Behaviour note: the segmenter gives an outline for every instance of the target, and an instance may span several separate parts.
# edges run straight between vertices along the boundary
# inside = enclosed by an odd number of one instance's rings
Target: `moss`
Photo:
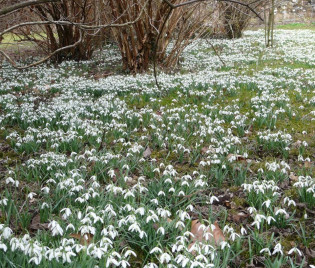
[[[240,188],[237,186],[232,186],[228,189],[233,193],[237,192]]]
[[[292,234],[293,235],[289,235],[283,236],[282,235],[281,240],[280,242],[283,247],[285,251],[289,251],[292,247],[297,246],[301,241],[300,237]]]
[[[181,165],[177,165],[175,168],[178,173],[182,175],[188,174],[192,174],[196,169],[197,165],[184,164],[184,166],[182,163]]]
[[[295,200],[299,199],[299,195],[297,189],[293,187],[292,187],[289,189],[284,191],[284,195],[287,197],[292,198],[290,199],[295,199]]]
[[[235,196],[231,199],[233,200],[231,201],[235,203],[237,207],[245,207],[247,203],[246,199]]]

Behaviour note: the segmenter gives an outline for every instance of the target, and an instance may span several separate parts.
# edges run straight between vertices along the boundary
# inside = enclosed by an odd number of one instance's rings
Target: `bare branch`
[[[0,16],[6,15],[10,13],[26,7],[36,5],[53,2],[60,2],[60,0],[30,0],[32,1],[27,1],[15,4],[16,5],[11,5],[7,7],[0,9]]]
[[[176,5],[171,3],[169,0],[163,0],[163,2],[164,2],[170,6],[173,9],[184,6],[193,4],[195,3],[209,1],[207,0],[193,0],[187,1],[183,3],[176,4]],[[250,6],[251,3],[248,4],[240,2],[241,1],[231,0],[219,0],[217,1],[225,2],[229,2],[238,4],[246,7],[251,11],[262,21],[264,21],[262,17],[251,7]],[[253,4],[254,3],[258,1],[253,1]]]
[[[34,63],[24,66],[17,66],[16,64],[4,51],[0,50],[0,54],[1,54],[11,63],[13,67],[19,70],[28,69],[26,68],[34,67],[43,63],[47,61],[56,54],[60,52],[61,51],[76,47],[78,45],[82,42],[82,33],[80,30],[80,39],[75,43],[71,45],[60,48],[56,50],[52,53],[46,57]]]

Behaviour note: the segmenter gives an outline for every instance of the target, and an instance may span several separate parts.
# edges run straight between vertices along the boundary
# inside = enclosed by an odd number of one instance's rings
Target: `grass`
[[[299,30],[303,29],[304,30],[315,30],[315,23],[288,23],[290,24],[277,25],[276,27],[277,29],[288,30]]]

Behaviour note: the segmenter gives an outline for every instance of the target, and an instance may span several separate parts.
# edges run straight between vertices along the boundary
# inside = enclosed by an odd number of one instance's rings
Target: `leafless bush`
[[[249,24],[250,20],[253,18],[253,14],[250,9],[245,6],[239,5],[238,3],[230,2],[221,2],[220,7],[221,13],[224,30],[226,36],[231,39],[238,38],[242,37],[243,32]],[[255,10],[259,10],[264,2],[266,0],[260,0],[256,1],[250,0],[244,0],[241,2],[247,4],[253,3]]]

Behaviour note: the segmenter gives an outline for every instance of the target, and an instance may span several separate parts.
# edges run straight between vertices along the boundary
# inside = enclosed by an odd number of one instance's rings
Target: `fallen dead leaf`
[[[292,181],[297,182],[298,180],[298,176],[297,176],[292,172],[290,172],[289,179]]]
[[[148,146],[145,151],[143,153],[143,157],[146,158],[150,157],[151,153],[152,153],[150,148]]]
[[[315,258],[315,251],[311,249],[307,248],[305,248],[305,251],[307,255],[308,256],[312,258]]]
[[[218,246],[222,241],[226,241],[222,231],[219,226],[217,220],[214,224],[214,228],[213,231],[212,231],[210,226],[202,226],[202,225],[199,220],[193,220],[191,226],[191,233],[194,235],[190,237],[193,242],[189,244],[188,249],[189,250],[193,247],[196,242],[207,242],[212,245],[214,246]],[[193,250],[191,253],[194,255],[197,253]]]
[[[33,218],[30,225],[30,229],[35,230],[47,230],[49,229],[48,224],[50,223],[40,223],[40,214],[36,214]]]
[[[190,237],[193,241],[194,242],[198,241],[200,242],[209,241],[210,244],[215,245],[219,245],[221,241],[225,241],[225,238],[222,231],[219,226],[217,220],[214,224],[215,228],[212,231],[210,226],[203,226],[202,228],[202,225],[199,220],[193,220],[191,226],[191,232],[194,236]]]
[[[88,245],[92,243],[93,239],[94,236],[91,234],[84,234],[83,237],[80,233],[76,233],[74,234],[70,234],[70,237],[73,238],[78,239],[81,245]]]
[[[240,223],[244,221],[244,220],[248,218],[248,214],[247,214],[243,212],[239,212],[239,213],[232,215],[232,220],[236,223]]]
[[[311,162],[307,161],[304,162],[304,167],[307,168],[311,168],[312,164]]]

